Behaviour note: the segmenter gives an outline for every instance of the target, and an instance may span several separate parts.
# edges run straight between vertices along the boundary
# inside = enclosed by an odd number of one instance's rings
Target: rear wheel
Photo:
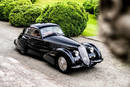
[[[61,71],[63,73],[69,73],[70,71],[69,61],[66,60],[68,59],[64,58],[66,57],[60,56],[57,60],[56,64],[57,62],[57,66],[60,72]]]

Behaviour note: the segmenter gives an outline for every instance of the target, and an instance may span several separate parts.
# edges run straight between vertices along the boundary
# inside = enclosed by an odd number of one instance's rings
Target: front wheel
[[[70,71],[69,61],[66,61],[68,60],[64,57],[62,56],[58,58],[56,63],[58,64],[56,64],[60,72],[61,71],[63,73],[69,73]]]

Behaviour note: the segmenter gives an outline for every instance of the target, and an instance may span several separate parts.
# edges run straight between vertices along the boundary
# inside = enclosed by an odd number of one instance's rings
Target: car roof
[[[53,26],[60,26],[54,23],[36,23],[38,24],[34,24],[30,25],[30,27],[34,27],[35,28],[40,29],[44,27]]]

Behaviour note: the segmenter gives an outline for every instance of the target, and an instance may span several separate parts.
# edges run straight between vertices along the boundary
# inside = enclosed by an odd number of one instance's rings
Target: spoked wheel
[[[59,70],[63,73],[69,73],[70,69],[70,68],[69,64],[65,57],[61,56],[63,57],[59,57],[57,61],[57,65]]]

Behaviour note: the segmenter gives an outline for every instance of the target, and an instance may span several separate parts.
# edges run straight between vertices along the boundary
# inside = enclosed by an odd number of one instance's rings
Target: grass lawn
[[[87,27],[86,28],[82,34],[84,36],[96,36],[98,32],[98,29],[97,20],[95,16],[91,14],[88,15],[89,19],[87,23]]]
[[[84,31],[81,35],[86,36],[96,36],[98,31],[97,25],[97,21],[95,16],[91,14],[89,14],[89,21],[87,22],[87,26]],[[69,1],[76,2],[82,5],[83,2],[87,0],[36,0],[35,4],[37,4],[43,7],[47,5],[52,5],[58,2],[65,2]]]

